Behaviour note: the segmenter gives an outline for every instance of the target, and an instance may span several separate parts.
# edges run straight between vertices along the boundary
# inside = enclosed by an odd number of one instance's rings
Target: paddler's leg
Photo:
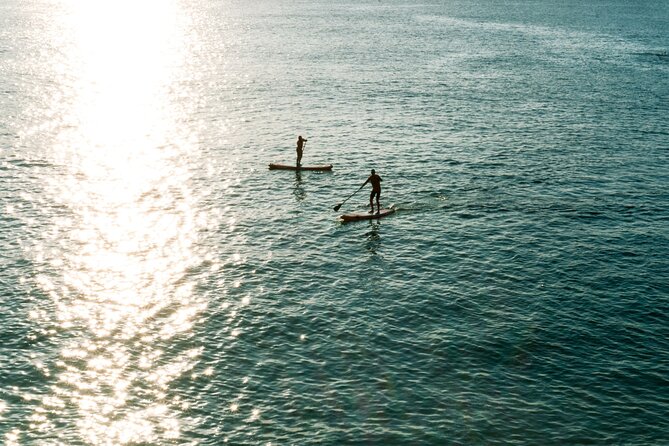
[[[380,213],[381,208],[380,205],[380,198],[381,190],[377,191],[376,195],[377,209],[377,213]]]
[[[370,208],[372,209],[368,212],[371,214],[373,214],[373,201],[375,193],[373,190],[370,194]]]

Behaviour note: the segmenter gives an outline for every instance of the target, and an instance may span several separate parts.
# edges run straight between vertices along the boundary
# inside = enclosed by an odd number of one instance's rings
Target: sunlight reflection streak
[[[69,65],[58,68],[66,73],[66,91],[53,104],[55,115],[62,115],[64,124],[53,155],[68,172],[63,176],[54,176],[49,186],[55,201],[69,211],[69,216],[57,219],[50,244],[35,250],[63,274],[60,278],[41,275],[36,280],[44,292],[52,298],[56,308],[51,334],[60,337],[59,359],[53,364],[55,382],[50,395],[43,396],[30,421],[46,433],[52,424],[48,418],[75,418],[80,441],[96,445],[139,443],[160,443],[161,439],[178,439],[182,428],[181,408],[188,406],[176,398],[168,398],[172,381],[187,375],[197,363],[203,349],[198,347],[180,351],[168,347],[191,334],[206,304],[194,293],[194,283],[186,272],[201,263],[204,255],[198,252],[197,233],[210,222],[197,205],[198,197],[193,194],[188,160],[193,149],[191,138],[178,132],[179,111],[170,101],[170,88],[175,81],[185,50],[179,20],[185,20],[175,1],[165,0],[99,2],[65,0],[61,24],[72,35],[53,37],[72,44],[64,50],[69,58]]]

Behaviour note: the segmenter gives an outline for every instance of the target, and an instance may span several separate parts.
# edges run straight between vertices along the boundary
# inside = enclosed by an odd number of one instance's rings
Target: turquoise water
[[[3,444],[12,445],[661,445],[669,443],[669,45],[669,4],[661,1],[505,1],[241,1],[173,0],[101,4],[71,0],[5,0],[0,6],[0,433]],[[373,167],[384,178],[382,203],[398,211],[379,221],[341,224],[338,214],[366,210],[369,188],[357,193],[336,213],[332,208],[359,188]],[[331,173],[268,171],[268,162],[294,162],[297,134],[308,138],[303,164],[335,164]]]

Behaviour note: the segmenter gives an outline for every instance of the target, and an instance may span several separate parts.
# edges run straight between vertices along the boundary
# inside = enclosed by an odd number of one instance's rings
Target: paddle
[[[308,141],[306,140],[305,139],[302,147],[302,153],[306,147],[306,145]],[[296,167],[300,167],[301,165],[301,158],[299,163],[298,161],[296,164]]]
[[[366,184],[365,182],[361,187],[348,197],[341,203],[337,204],[333,209],[335,210],[333,211],[338,211],[345,202],[352,197],[363,188]]]

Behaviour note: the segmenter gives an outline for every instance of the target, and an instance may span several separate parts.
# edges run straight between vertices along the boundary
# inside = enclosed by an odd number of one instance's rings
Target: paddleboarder
[[[301,134],[297,140],[297,145],[296,149],[297,155],[297,160],[296,165],[298,168],[301,164],[301,161],[303,153],[303,148],[307,140],[302,138]]]
[[[380,184],[382,180],[380,176],[376,174],[374,169],[371,169],[371,174],[368,178],[363,185],[364,187],[367,183],[371,183],[372,187],[372,191],[370,195],[370,206],[371,208],[370,213],[373,213],[373,205],[374,197],[376,197],[377,213],[379,213],[381,209],[380,206],[381,184]]]

